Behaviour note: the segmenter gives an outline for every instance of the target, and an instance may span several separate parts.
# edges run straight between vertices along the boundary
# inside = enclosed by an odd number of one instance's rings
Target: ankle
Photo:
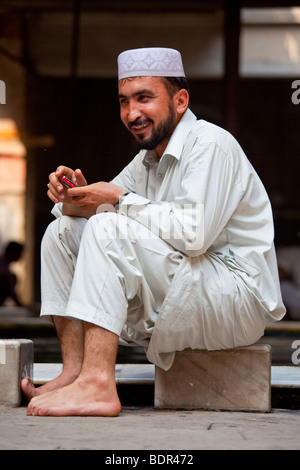
[[[70,383],[71,383],[76,380],[79,376],[81,371],[81,368],[72,366],[64,365],[61,373],[60,376]]]
[[[115,377],[108,373],[103,371],[82,370],[77,380],[81,387],[91,387],[103,390],[108,389],[115,386]]]

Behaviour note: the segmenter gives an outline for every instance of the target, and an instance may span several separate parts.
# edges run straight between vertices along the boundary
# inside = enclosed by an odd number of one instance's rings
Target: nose
[[[127,122],[131,123],[135,121],[142,116],[142,114],[136,102],[129,102],[127,110]]]

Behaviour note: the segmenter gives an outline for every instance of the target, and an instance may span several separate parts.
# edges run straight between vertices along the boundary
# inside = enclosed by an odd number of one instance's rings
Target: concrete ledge
[[[167,409],[196,409],[242,411],[252,411],[267,412],[271,411],[271,374],[270,345],[256,345],[227,350],[213,351],[185,350],[181,352],[177,352],[174,363],[170,370],[165,371],[157,367],[155,369],[155,407]]]
[[[16,406],[20,405],[21,401],[21,396],[20,381],[25,376],[33,377],[33,368],[34,356],[33,343],[31,340],[23,339],[13,339],[9,340],[0,340],[0,404],[8,404]]]

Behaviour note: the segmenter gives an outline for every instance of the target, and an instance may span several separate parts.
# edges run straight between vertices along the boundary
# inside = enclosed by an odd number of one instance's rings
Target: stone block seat
[[[155,370],[155,407],[159,409],[194,409],[271,412],[271,348],[267,345],[254,345],[233,349],[213,351],[201,350],[186,350],[176,353],[175,360],[171,368],[166,372],[156,366]]]

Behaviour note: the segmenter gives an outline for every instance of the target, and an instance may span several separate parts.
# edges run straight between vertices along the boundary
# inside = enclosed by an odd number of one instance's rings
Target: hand
[[[102,182],[98,182],[89,185],[77,187],[77,188],[68,189],[67,192],[68,197],[72,195],[72,204],[80,208],[91,212],[96,213],[98,207],[102,204],[108,204],[114,206],[122,195],[126,192],[120,188],[112,183]]]
[[[78,169],[74,171],[67,167],[63,166],[59,166],[56,171],[50,174],[49,177],[48,191],[47,194],[50,199],[55,203],[63,202],[65,204],[72,204],[72,197],[67,195],[67,190],[64,185],[60,182],[58,178],[63,175],[70,179],[72,181],[78,186],[84,186],[88,184],[81,171]]]

